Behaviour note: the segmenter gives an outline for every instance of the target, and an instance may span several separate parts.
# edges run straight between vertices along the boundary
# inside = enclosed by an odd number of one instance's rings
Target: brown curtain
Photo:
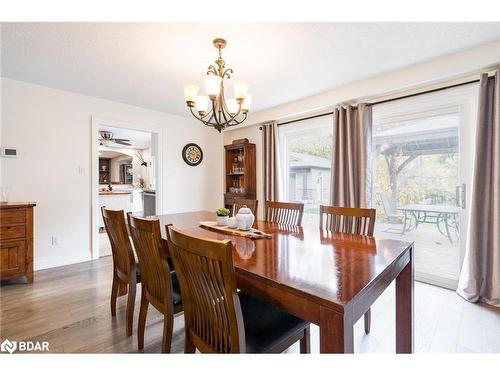
[[[371,107],[361,103],[356,107],[348,106],[335,108],[333,116],[333,149],[331,175],[331,205],[359,208],[371,207],[371,144],[372,114]]]
[[[265,200],[276,201],[280,199],[280,169],[279,150],[278,127],[276,121],[262,126],[263,142],[263,162],[264,166],[263,170],[264,174],[264,196]]]
[[[460,278],[458,290],[459,295],[472,302],[484,302],[500,307],[500,71],[497,71],[493,79],[489,79],[487,74],[481,75],[478,108],[478,118],[476,136],[474,175],[473,179],[469,237],[469,241]]]

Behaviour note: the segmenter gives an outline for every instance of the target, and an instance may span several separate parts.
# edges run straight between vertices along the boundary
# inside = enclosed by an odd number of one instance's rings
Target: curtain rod
[[[468,81],[460,83],[449,85],[433,89],[426,90],[411,94],[404,95],[382,100],[366,103],[366,104],[371,106],[390,102],[402,99],[404,99],[421,95],[461,86],[479,82],[481,79],[476,79],[474,80]],[[335,112],[332,111],[324,113],[310,116],[296,119],[279,123],[276,125],[279,126],[297,122],[316,118],[331,115]],[[494,78],[494,75],[487,78],[490,79]]]

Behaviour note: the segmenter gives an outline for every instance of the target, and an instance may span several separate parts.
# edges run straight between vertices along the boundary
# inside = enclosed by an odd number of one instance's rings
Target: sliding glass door
[[[476,118],[477,84],[472,84],[373,106],[372,206],[378,210],[374,234],[380,238],[389,238],[415,242],[416,280],[456,289],[467,241],[467,233],[473,162],[473,150]],[[332,116],[326,116],[279,127],[282,174],[282,200],[305,203],[303,226],[317,227],[319,220],[319,204],[330,205],[330,189],[332,146]]]
[[[417,280],[452,288],[456,287],[467,239],[468,205],[471,193],[469,188],[472,175],[472,153],[477,94],[477,85],[470,85],[373,106],[373,206],[377,209],[376,236],[415,242],[415,268]]]

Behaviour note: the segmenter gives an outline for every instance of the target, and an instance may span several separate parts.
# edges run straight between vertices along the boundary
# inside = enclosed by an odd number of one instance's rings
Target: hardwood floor
[[[11,340],[48,341],[52,352],[77,353],[137,353],[137,321],[134,322],[134,335],[126,338],[124,321],[125,317],[126,297],[119,297],[116,318],[111,317],[109,304],[111,285],[111,257],[105,257],[98,260],[36,272],[34,285],[5,281],[0,289],[0,342],[7,338]],[[415,294],[415,340],[416,352],[500,352],[500,309],[468,303],[451,291],[417,282]],[[355,326],[355,352],[394,352],[395,345],[394,334],[394,284],[372,306],[372,326],[370,335],[365,335],[362,318]],[[154,308],[148,310],[144,352],[160,353],[163,326],[162,317]],[[172,345],[172,353],[182,353],[184,341],[183,315],[175,317]],[[311,352],[319,352],[318,327],[312,326]],[[298,352],[298,344],[287,351]],[[135,318],[140,304],[136,303]],[[136,301],[140,301],[140,287]]]

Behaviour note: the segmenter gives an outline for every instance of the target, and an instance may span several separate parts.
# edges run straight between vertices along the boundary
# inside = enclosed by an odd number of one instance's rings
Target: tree
[[[324,158],[331,159],[332,155],[333,139],[331,135],[324,137],[316,137],[307,139],[300,138],[293,141],[290,145],[290,150],[294,152],[312,155]]]
[[[403,155],[403,152],[401,146],[395,145],[391,145],[381,152],[385,159],[387,166],[389,177],[389,187],[391,191],[390,202],[390,214],[394,214],[396,212],[398,200],[398,176],[408,164],[421,155],[416,153],[407,156]]]

